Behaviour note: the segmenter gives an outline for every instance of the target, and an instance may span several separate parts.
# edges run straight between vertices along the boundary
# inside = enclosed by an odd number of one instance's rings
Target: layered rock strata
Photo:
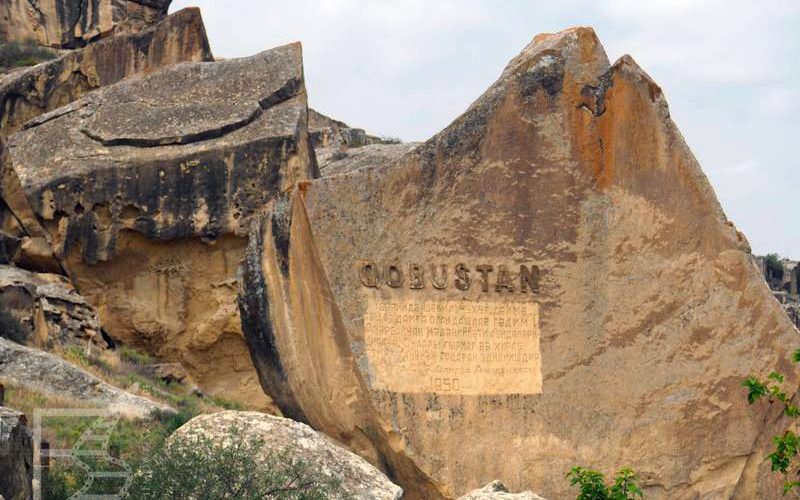
[[[774,413],[748,406],[741,383],[748,374],[763,376],[775,369],[786,372],[797,334],[751,263],[748,243],[726,218],[709,183],[671,119],[662,90],[626,55],[611,66],[593,30],[581,28],[537,37],[508,65],[496,83],[445,130],[393,162],[305,182],[289,195],[272,202],[265,216],[255,223],[241,277],[240,305],[244,330],[263,385],[286,414],[308,422],[380,464],[414,498],[456,497],[497,478],[515,491],[531,489],[553,499],[573,494],[563,476],[575,464],[611,470],[630,465],[640,474],[648,498],[778,498],[782,489],[764,461],[770,436],[782,429]]]
[[[115,34],[140,31],[161,20],[167,13],[171,0],[5,0],[0,7],[0,42],[21,42],[34,41],[41,45],[57,48],[72,48],[81,47],[93,41]]]
[[[33,273],[11,266],[0,266],[0,308],[15,319],[25,336],[28,343],[45,349],[75,345],[90,349],[95,345],[99,349],[106,349],[110,345],[103,337],[100,322],[94,310],[81,295],[76,292],[69,281],[65,277],[58,275]],[[7,336],[4,331],[0,336]]]
[[[269,409],[270,401],[260,388],[241,333],[236,302],[235,267],[243,257],[250,217],[270,200],[298,182],[319,175],[307,137],[307,109],[300,44],[291,44],[247,58],[209,63],[183,63],[138,79],[129,79],[101,89],[33,121],[8,141],[7,162],[19,183],[20,201],[5,200],[28,234],[48,239],[55,255],[79,291],[95,306],[110,337],[143,348],[165,360],[182,362],[204,390],[256,408]]]

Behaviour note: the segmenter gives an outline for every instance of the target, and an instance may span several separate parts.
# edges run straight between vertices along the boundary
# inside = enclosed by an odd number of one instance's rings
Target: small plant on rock
[[[800,497],[800,436],[788,427],[784,434],[773,436],[774,451],[766,457],[771,463],[771,471],[784,475],[784,494],[791,492]],[[782,413],[795,423],[800,415],[800,408],[796,403],[797,390],[790,394],[783,390],[784,375],[778,372],[773,371],[763,380],[753,376],[748,377],[742,384],[748,390],[747,399],[749,404],[766,401],[770,409],[776,403],[782,406]],[[800,364],[800,348],[792,354],[792,361]],[[768,414],[764,414],[766,419]]]
[[[624,468],[618,471],[611,486],[606,484],[604,475],[597,471],[579,467],[573,467],[567,475],[571,486],[578,486],[580,490],[576,500],[633,500],[637,498],[643,498],[643,494],[637,483],[639,477],[629,468]]]

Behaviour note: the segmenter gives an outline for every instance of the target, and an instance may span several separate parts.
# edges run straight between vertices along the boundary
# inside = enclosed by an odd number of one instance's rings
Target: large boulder
[[[177,430],[170,438],[172,442],[189,439],[194,436],[205,436],[217,443],[222,443],[229,439],[231,430],[236,428],[244,442],[250,442],[255,439],[264,443],[257,460],[267,461],[269,457],[284,456],[284,460],[298,460],[305,464],[308,472],[318,479],[338,483],[346,496],[355,500],[400,500],[403,490],[388,479],[383,473],[355,454],[304,424],[289,419],[253,412],[225,411],[196,417]]]
[[[4,0],[0,7],[0,42],[26,42],[32,40],[41,45],[59,48],[72,48],[84,46],[88,43],[115,33],[137,32],[161,20],[167,13],[171,0]]]
[[[255,226],[241,274],[240,308],[245,332],[263,385],[286,414],[304,420],[383,466],[414,497],[455,497],[497,478],[515,491],[531,489],[553,499],[573,495],[563,474],[580,464],[609,472],[628,465],[639,473],[648,498],[778,498],[781,480],[772,476],[763,457],[782,421],[747,403],[741,382],[748,375],[790,370],[789,354],[798,335],[750,261],[749,245],[726,218],[710,185],[671,119],[662,90],[626,55],[611,66],[593,30],[578,28],[538,37],[509,64],[495,84],[445,130],[392,163],[310,181],[276,202]]]
[[[17,327],[17,341],[23,341],[41,348],[51,349],[57,346],[63,348],[74,345],[89,349],[93,346],[102,349],[110,347],[102,335],[102,328],[96,313],[83,297],[77,293],[71,284],[65,277],[59,275],[33,273],[11,266],[0,265],[0,316],[7,322],[16,322],[16,326],[5,324],[5,331],[0,331],[0,336],[9,338],[9,331]]]
[[[27,500],[32,498],[33,460],[33,445],[32,434],[27,425],[27,418],[23,413],[4,407],[0,405],[0,497],[9,500]]]
[[[71,51],[57,59],[0,77],[0,149],[8,137],[22,129],[25,123],[74,101],[89,92],[136,75],[147,74],[180,62],[213,60],[199,9],[191,8],[181,10],[154,26],[137,34],[115,36],[80,50]],[[41,231],[26,232],[19,220],[26,218],[30,221],[33,217],[26,208],[25,196],[21,191],[15,174],[4,159],[4,154],[0,152],[0,196],[4,201],[0,201],[0,229],[5,235],[0,240],[14,249],[2,258],[3,263],[13,262],[28,269],[47,272],[60,272],[60,268]],[[16,207],[18,211],[15,215],[8,208],[5,202]]]
[[[244,254],[250,217],[267,202],[296,183],[318,174],[307,136],[307,108],[300,44],[291,44],[247,58],[208,63],[182,63],[144,77],[124,80],[33,120],[8,141],[7,163],[18,181],[22,200],[6,200],[28,234],[44,237],[79,292],[98,310],[103,326],[111,337],[144,349],[165,360],[182,363],[205,392],[222,395],[250,408],[269,409],[272,405],[260,387],[241,332],[236,301],[235,269]]]

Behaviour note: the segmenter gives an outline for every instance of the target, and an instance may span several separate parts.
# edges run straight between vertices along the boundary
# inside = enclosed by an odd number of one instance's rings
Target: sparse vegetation
[[[633,500],[639,498],[644,498],[642,492],[637,483],[638,478],[631,468],[624,468],[618,471],[611,486],[606,484],[604,475],[597,471],[574,466],[567,475],[570,481],[570,485],[579,487],[579,493],[576,500]]]
[[[137,365],[147,365],[155,362],[153,358],[148,354],[128,346],[123,346],[119,348],[119,355],[120,359],[126,362]]]
[[[772,253],[765,256],[764,261],[767,275],[768,279],[778,280],[779,281],[783,279],[784,270],[783,265],[780,258],[778,254]]]
[[[791,493],[800,496],[800,436],[791,428],[796,428],[797,421],[800,416],[800,407],[796,404],[799,391],[795,388],[788,394],[783,388],[785,378],[783,374],[773,371],[763,380],[753,376],[748,377],[742,384],[747,390],[747,399],[749,404],[766,403],[767,408],[771,408],[776,404],[782,406],[782,412],[791,421],[782,435],[773,436],[774,451],[768,455],[767,459],[771,462],[771,470],[782,475],[784,479],[783,493]],[[792,360],[795,364],[800,363],[800,348],[792,354]],[[769,413],[765,407],[765,419]]]
[[[199,433],[180,440],[166,441],[135,471],[133,483],[125,498],[148,500],[163,500],[177,498],[203,498],[209,500],[237,499],[254,500],[258,499],[315,500],[346,497],[338,484],[321,477],[304,462],[293,457],[289,451],[275,454],[265,454],[263,438],[247,438],[244,431],[233,426],[220,441],[216,442]]]
[[[0,43],[0,72],[4,70],[35,65],[42,62],[56,58],[57,54],[52,50],[40,46],[33,41],[29,41],[21,43],[15,42]]]

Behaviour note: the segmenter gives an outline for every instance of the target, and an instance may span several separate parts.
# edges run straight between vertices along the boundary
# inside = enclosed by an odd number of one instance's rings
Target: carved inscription
[[[471,395],[515,394],[538,394],[542,391],[538,303],[505,303],[454,301],[412,301],[369,298],[364,318],[364,335],[371,373],[372,388],[407,393],[429,393]]]
[[[478,264],[472,268],[462,263],[457,264],[452,268],[446,264],[429,264],[411,263],[406,266],[398,263],[379,265],[372,261],[363,261],[358,270],[359,280],[364,287],[377,288],[384,286],[392,288],[406,287],[412,290],[423,290],[429,283],[434,289],[441,290],[447,289],[451,281],[457,290],[468,291],[473,284],[484,293],[491,291],[497,293],[540,293],[540,271],[537,265],[521,265],[513,269],[505,265]]]

